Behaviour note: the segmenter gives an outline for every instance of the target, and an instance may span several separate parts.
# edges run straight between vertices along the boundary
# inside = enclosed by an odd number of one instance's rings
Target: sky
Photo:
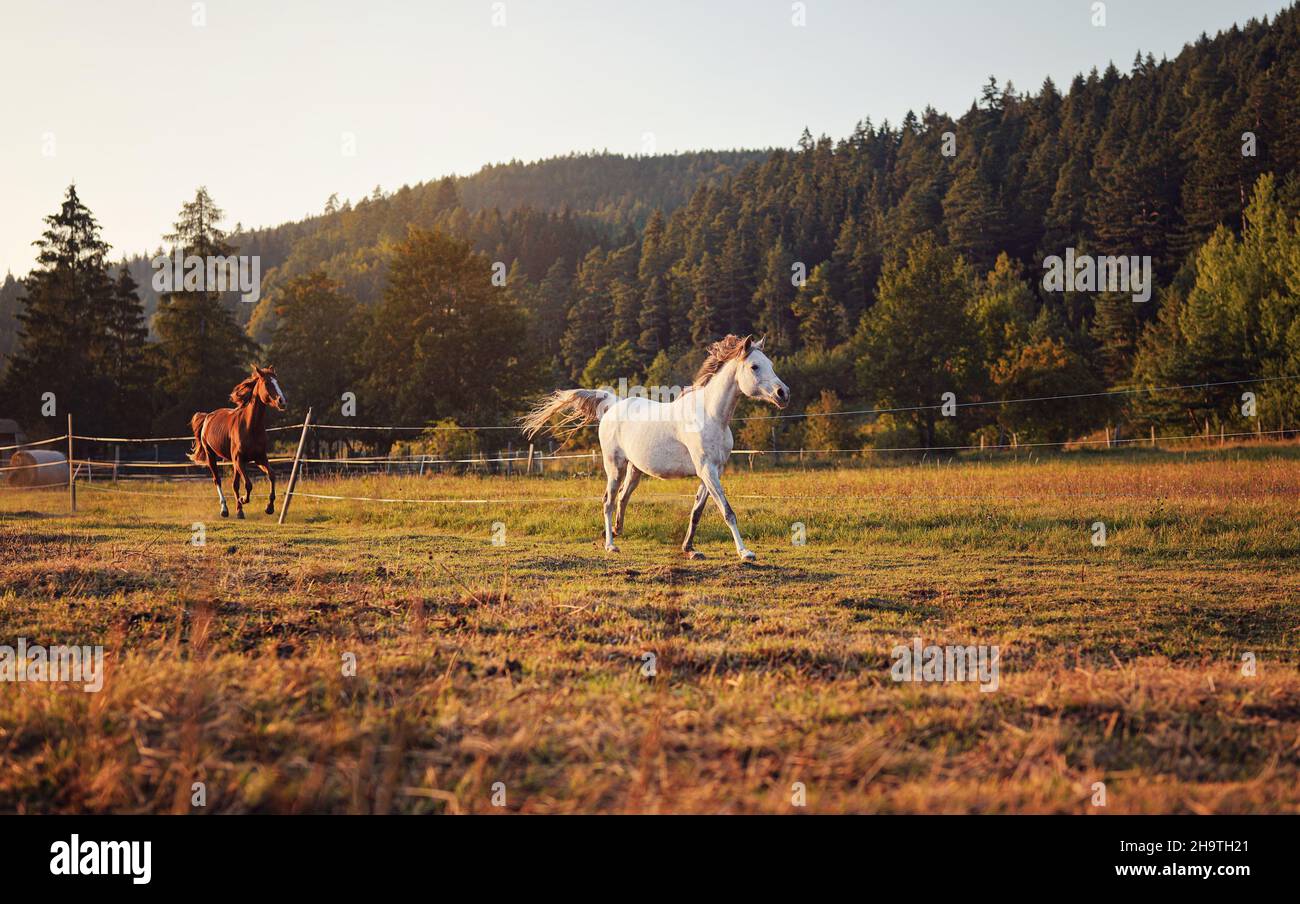
[[[512,159],[531,160],[578,151],[646,152],[792,146],[803,129],[841,138],[862,118],[897,123],[908,109],[963,113],[990,75],[1032,91],[1049,75],[1063,91],[1074,74],[1113,61],[1126,72],[1137,50],[1171,57],[1199,35],[1274,13],[1288,4],[1273,0],[1106,0],[1104,26],[1093,25],[1095,0],[590,0],[206,0],[79,0],[6,0],[0,15],[0,270],[23,276],[34,264],[36,239],[72,181],[118,256],[155,250],[184,202],[203,184],[227,214],[226,225],[269,226],[319,212],[332,192],[357,201],[377,185],[387,190]]]

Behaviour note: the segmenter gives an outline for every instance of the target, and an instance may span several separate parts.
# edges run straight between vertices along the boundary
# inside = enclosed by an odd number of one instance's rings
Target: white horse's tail
[[[557,391],[541,398],[529,413],[520,420],[525,435],[530,439],[547,428],[557,435],[568,435],[584,427],[599,421],[605,410],[617,401],[617,395],[607,390],[570,389]],[[557,424],[551,425],[551,419],[557,414],[562,416]]]

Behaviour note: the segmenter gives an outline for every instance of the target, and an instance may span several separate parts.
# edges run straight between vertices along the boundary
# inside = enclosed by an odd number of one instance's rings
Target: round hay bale
[[[6,472],[8,486],[27,487],[67,486],[68,478],[67,459],[62,453],[50,450],[34,449],[17,451],[10,457],[9,466],[21,469]]]

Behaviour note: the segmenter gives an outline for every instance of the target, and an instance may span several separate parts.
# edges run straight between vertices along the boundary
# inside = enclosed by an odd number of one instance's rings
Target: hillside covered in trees
[[[1294,6],[1273,19],[1198,38],[1171,61],[1138,54],[1125,72],[1113,65],[1026,92],[990,78],[972,107],[956,117],[927,108],[896,123],[864,121],[840,140],[804,133],[792,149],[636,158],[584,154],[536,164],[513,163],[346,203],[332,198],[321,216],[267,230],[186,235],[183,247],[210,240],[263,258],[264,297],[256,307],[221,298],[213,302],[275,361],[296,406],[335,411],[341,392],[356,391],[366,421],[504,423],[533,391],[576,382],[685,383],[707,342],[726,333],[763,333],[796,397],[792,413],[874,407],[919,409],[894,416],[746,422],[739,445],[837,448],[897,443],[928,446],[968,442],[979,433],[1058,442],[1110,424],[1184,432],[1209,423],[1254,429],[1237,403],[1244,388],[1256,392],[1266,427],[1300,427],[1300,330],[1300,132],[1300,16]],[[1125,291],[1048,291],[1043,262],[1067,253],[1150,258],[1156,286],[1146,302]],[[946,391],[966,403],[1050,395],[1080,395],[1066,404],[963,407],[960,417],[944,418],[934,407]],[[1223,382],[1212,390],[1144,395],[1143,387]],[[166,320],[144,289],[142,311],[156,340]],[[136,283],[148,286],[147,260],[127,264]],[[32,356],[9,328],[15,361]],[[185,345],[174,333],[169,372]],[[0,300],[17,298],[17,284],[4,284]],[[0,352],[5,352],[5,310],[0,306]],[[1093,396],[1111,389],[1138,390],[1127,396]]]

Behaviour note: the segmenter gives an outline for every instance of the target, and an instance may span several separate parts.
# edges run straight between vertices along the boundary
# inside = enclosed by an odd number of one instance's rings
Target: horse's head
[[[740,390],[748,397],[766,401],[783,410],[790,401],[790,394],[787,385],[776,376],[771,360],[762,351],[763,340],[753,341],[751,336],[745,338],[737,372],[737,382]]]
[[[268,366],[264,368],[256,367],[252,368],[253,391],[257,398],[264,404],[282,411],[287,408],[287,400],[277,380],[274,366]]]

